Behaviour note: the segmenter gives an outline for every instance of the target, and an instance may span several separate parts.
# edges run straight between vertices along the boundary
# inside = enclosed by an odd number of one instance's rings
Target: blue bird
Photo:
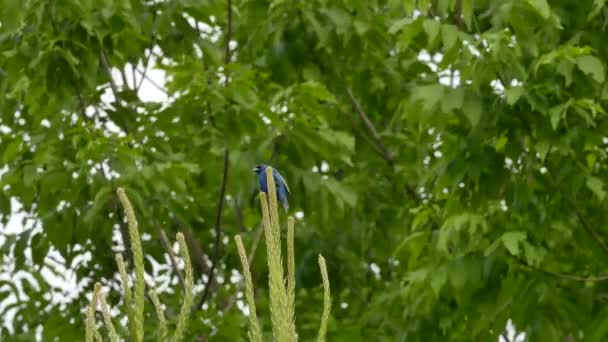
[[[274,181],[276,185],[276,193],[278,201],[281,202],[286,212],[289,207],[287,197],[291,195],[289,187],[284,179],[277,170],[273,168],[273,175]],[[253,170],[258,176],[260,190],[268,194],[267,185],[266,170],[269,165],[261,164],[256,166]]]

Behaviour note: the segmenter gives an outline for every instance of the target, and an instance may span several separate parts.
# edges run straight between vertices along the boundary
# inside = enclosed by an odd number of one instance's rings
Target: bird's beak
[[[257,172],[258,170],[257,166],[256,168],[253,168],[252,171]]]

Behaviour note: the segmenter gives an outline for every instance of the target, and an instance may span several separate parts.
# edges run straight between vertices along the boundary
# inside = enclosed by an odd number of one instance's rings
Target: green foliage
[[[265,161],[281,170],[294,193],[290,203],[299,228],[295,237],[295,305],[298,309],[297,329],[300,340],[314,339],[318,333],[318,314],[324,300],[315,260],[320,253],[327,258],[334,302],[326,340],[468,341],[498,339],[508,319],[531,340],[605,340],[607,329],[605,261],[608,256],[606,221],[607,144],[606,139],[608,6],[603,1],[531,0],[394,1],[326,0],[296,1],[232,0],[230,29],[226,1],[82,1],[0,0],[0,211],[2,222],[14,228],[0,234],[0,316],[9,317],[0,336],[31,341],[41,326],[43,340],[75,341],[86,333],[81,309],[87,306],[96,281],[116,278],[115,251],[121,251],[131,267],[140,262],[155,288],[172,288],[179,280],[170,267],[171,249],[164,246],[161,236],[182,232],[192,256],[194,304],[198,304],[209,273],[209,261],[218,263],[205,306],[192,311],[183,340],[245,341],[248,320],[238,309],[240,288],[229,279],[241,267],[234,244],[224,244],[224,237],[241,234],[244,244],[253,247],[259,218],[252,165]],[[143,255],[130,250],[129,234],[115,191],[124,187],[140,220]],[[184,298],[181,291],[157,293],[166,307],[167,331],[173,330]],[[133,321],[156,316],[155,305],[125,305],[121,311]],[[41,268],[60,279],[75,276],[77,293],[69,295],[40,272]],[[255,280],[258,311],[269,312],[266,278]],[[115,324],[118,334],[157,338],[158,324],[138,326],[128,333]],[[218,215],[218,195],[224,170],[223,151],[229,151],[229,165],[223,209]],[[250,261],[251,274],[268,274],[266,264],[260,255]],[[157,92],[145,78],[166,75]],[[259,329],[268,336],[273,325],[262,317]],[[129,303],[136,303],[145,293],[139,286]],[[108,303],[119,302],[110,291]]]

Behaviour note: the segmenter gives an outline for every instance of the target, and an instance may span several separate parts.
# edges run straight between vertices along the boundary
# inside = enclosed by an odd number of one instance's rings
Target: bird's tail
[[[288,212],[289,206],[288,202],[285,200],[286,201],[282,201],[284,202],[282,203],[286,213]]]

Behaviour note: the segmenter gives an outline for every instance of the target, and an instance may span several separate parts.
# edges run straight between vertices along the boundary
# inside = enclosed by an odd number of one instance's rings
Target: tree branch
[[[221,240],[221,229],[223,206],[228,175],[229,159],[229,153],[227,148],[224,153],[223,172],[223,176],[218,199],[215,228],[215,235],[214,256],[212,260],[212,264],[207,275],[207,282],[205,285],[202,297],[196,307],[201,308],[207,299],[212,282],[213,284],[214,272],[216,269],[219,257]]]
[[[224,152],[223,171],[223,176],[218,200],[215,227],[215,251],[211,266],[209,270],[206,284],[201,299],[196,307],[201,308],[207,299],[212,282],[213,282],[214,272],[218,262],[221,240],[221,231],[222,215],[226,186],[228,178],[229,156],[229,151],[227,147]],[[228,73],[227,67],[230,62],[230,47],[229,47],[232,34],[232,0],[227,0],[227,18],[225,42],[225,61],[224,59],[225,86],[227,87],[230,81]]]
[[[558,278],[569,280],[585,282],[599,282],[608,281],[608,274],[604,274],[597,276],[591,276],[587,277],[569,274],[555,272],[544,269],[539,267],[533,266],[529,264],[521,258],[513,256],[521,266],[536,271]]]
[[[139,88],[143,82],[144,79],[148,80],[153,86],[167,95],[170,96],[167,90],[161,86],[145,74],[145,68],[143,72],[138,69],[136,69],[138,73],[140,73],[142,77],[139,85],[138,88],[139,90]]]
[[[584,215],[580,209],[572,199],[568,198],[568,202],[570,206],[571,206],[586,232],[592,237],[601,249],[603,250],[604,254],[608,255],[608,246],[603,239],[599,234],[593,227]]]
[[[224,54],[225,60],[224,62],[226,66],[230,63],[230,56],[231,58],[230,49],[230,42],[232,35],[232,2],[231,0],[227,0],[227,21],[226,34],[225,49]],[[228,84],[228,78],[226,78],[226,84]]]
[[[363,121],[367,129],[370,133],[374,141],[370,140],[365,134],[363,137],[370,145],[391,167],[394,166],[394,158],[382,140],[375,127],[368,117],[366,113],[359,102],[354,96],[351,89],[347,86],[346,90],[352,106]],[[405,189],[406,193],[416,202],[419,203],[420,199],[414,188],[410,184],[406,184]]]
[[[180,283],[183,289],[186,289],[185,285],[185,281],[182,274],[178,268],[175,254],[174,254],[169,241],[164,230],[160,226],[156,225],[155,226],[159,234],[160,241],[162,246],[165,250],[169,257],[172,267],[173,271],[177,276]]]
[[[369,119],[367,115],[358,101],[354,96],[351,89],[347,86],[346,90],[349,97],[351,103],[353,107],[363,121],[367,129],[375,141],[378,146],[380,154],[391,166],[394,162],[394,158],[386,146],[383,142],[381,137],[378,133],[374,125]]]
[[[115,82],[111,71],[111,67],[107,59],[105,52],[102,50],[100,54],[100,58],[101,62],[105,69],[107,74],[108,74],[110,86],[113,94],[114,94],[115,100],[119,103],[121,103],[121,99],[119,95],[119,91],[117,86]]]

